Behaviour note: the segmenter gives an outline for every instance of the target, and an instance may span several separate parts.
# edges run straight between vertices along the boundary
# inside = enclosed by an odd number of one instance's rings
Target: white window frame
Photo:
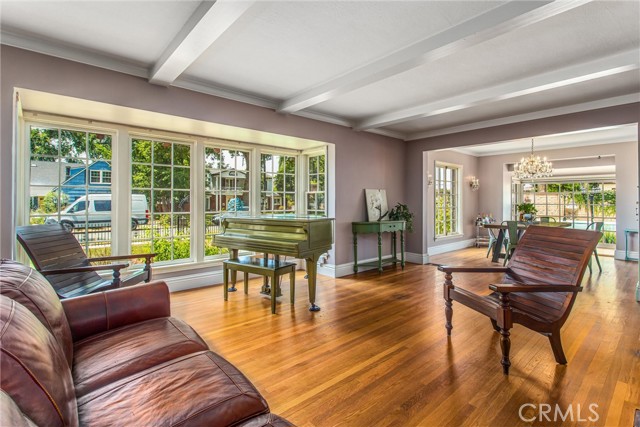
[[[18,206],[17,226],[30,224],[31,212],[30,206],[31,190],[31,159],[30,140],[32,127],[55,129],[62,129],[70,131],[89,133],[98,133],[111,136],[111,157],[110,162],[113,172],[117,172],[116,159],[118,153],[117,142],[118,134],[117,129],[93,125],[82,119],[51,117],[47,115],[27,112],[23,115],[23,120],[21,124],[22,132],[21,147],[18,151],[17,166],[17,173],[25,178],[19,186],[23,191],[17,191],[16,202]],[[112,198],[112,213],[116,210],[118,205],[117,198],[118,188],[116,183],[110,182]],[[116,253],[116,239],[113,229],[116,225],[116,219],[112,217],[112,233],[110,251],[112,255]],[[64,169],[58,168],[58,185],[66,179]],[[19,251],[18,258],[22,263],[29,263],[27,256],[23,251]],[[85,183],[85,188],[97,182],[91,182],[91,174],[89,173]],[[85,247],[84,242],[80,242]]]
[[[462,215],[463,209],[462,202],[462,183],[463,169],[462,165],[438,161],[436,161],[434,171],[435,171],[434,182],[434,240],[438,240],[458,237],[463,235],[462,226]],[[455,187],[455,204],[454,206],[456,215],[452,224],[455,224],[456,231],[448,233],[446,231],[446,224],[445,226],[445,234],[438,234],[438,227],[437,220],[438,216],[437,197],[438,184],[443,180],[439,179],[438,169],[444,168],[445,174],[447,169],[456,171],[453,183]],[[447,181],[445,180],[445,186]]]
[[[130,228],[132,187],[131,182],[131,139],[136,138],[191,144],[191,211],[191,259],[183,259],[153,264],[158,273],[186,270],[220,264],[222,257],[204,257],[204,228],[205,222],[204,195],[205,190],[204,175],[204,147],[213,145],[230,149],[250,152],[251,159],[249,188],[251,201],[250,216],[259,216],[261,191],[260,184],[260,157],[264,153],[291,156],[295,158],[296,164],[295,193],[296,215],[304,215],[306,211],[304,194],[307,187],[307,179],[302,166],[306,164],[306,151],[203,136],[186,135],[176,132],[145,129],[129,125],[123,125],[80,118],[71,118],[42,113],[24,112],[24,119],[20,122],[21,134],[17,162],[17,173],[26,178],[17,181],[17,225],[25,225],[29,223],[29,206],[30,182],[28,173],[30,168],[29,131],[30,126],[51,127],[110,134],[112,138],[112,156],[111,160],[112,174],[111,186],[112,192],[112,235],[111,250],[113,255],[129,253],[131,245],[131,232]],[[325,198],[327,216],[334,215],[334,200],[329,198],[334,192],[329,179],[334,177],[335,148],[328,143],[324,146],[307,152],[325,153]],[[21,253],[20,258],[28,263],[27,257]]]
[[[190,208],[188,212],[182,212],[174,211],[173,204],[173,198],[171,198],[171,208],[169,212],[163,212],[160,214],[169,214],[172,218],[184,214],[188,214],[190,219],[189,235],[190,245],[189,257],[162,261],[153,263],[160,265],[186,264],[194,262],[197,258],[194,239],[197,234],[193,232],[196,230],[194,221],[198,219],[194,215],[194,199],[196,195],[194,192],[194,161],[195,141],[192,140],[162,135],[163,136],[132,133],[129,136],[129,153],[132,153],[133,140],[149,140],[153,142],[163,142],[171,144],[186,145],[190,147],[190,163],[189,168],[190,186],[189,190],[190,204]],[[150,196],[147,201],[149,206],[150,220],[152,222],[154,213],[153,198],[154,185],[151,181]],[[130,176],[126,192],[130,195],[133,190],[132,184]],[[129,155],[128,168],[130,174],[134,162]],[[171,178],[173,181],[173,171],[176,165],[164,165],[172,168]],[[173,182],[171,182],[171,194],[174,194]],[[129,249],[133,243],[129,239]],[[173,236],[170,238],[175,241],[176,237]],[[155,163],[150,163],[152,168]],[[182,188],[176,191],[184,191]]]
[[[198,256],[202,256],[202,260],[222,260],[228,258],[228,254],[208,255],[205,254],[205,241],[212,237],[206,233],[206,216],[213,214],[205,208],[205,196],[211,192],[206,189],[206,171],[204,163],[206,156],[206,148],[215,148],[246,152],[248,153],[247,158],[249,162],[248,173],[248,177],[249,208],[248,215],[252,216],[256,215],[255,188],[255,176],[259,171],[259,166],[256,162],[257,156],[256,157],[257,148],[243,144],[233,144],[228,141],[215,139],[213,140],[207,140],[202,143],[202,156],[199,157],[199,165],[202,169],[202,179],[198,180],[202,183],[201,195],[198,198],[202,205],[200,210],[193,214],[201,216],[202,227],[203,233],[201,233],[203,238],[197,243],[201,249],[197,251]],[[223,215],[236,216],[232,212],[219,210],[213,211]]]
[[[301,181],[299,196],[299,200],[301,200],[301,214],[306,215],[312,215],[308,212],[307,199],[308,194],[313,193],[323,193],[325,206],[323,216],[328,217],[329,213],[329,202],[328,197],[329,193],[328,188],[328,181],[329,159],[327,146],[317,149],[307,150],[302,152],[300,164],[300,175]],[[313,192],[309,191],[310,176],[309,165],[309,158],[322,155],[325,156],[324,187],[324,191],[317,191]]]
[[[109,185],[111,182],[111,171],[101,170],[90,170],[89,173],[89,184],[104,184],[108,183]],[[94,180],[93,174],[97,172],[97,180]],[[108,181],[107,182],[106,177],[108,177]]]
[[[294,182],[295,188],[293,193],[295,209],[292,213],[291,211],[283,212],[286,215],[298,215],[302,212],[301,207],[299,191],[300,185],[301,168],[300,151],[284,150],[276,148],[270,149],[266,147],[261,147],[257,152],[256,176],[257,180],[257,188],[258,190],[255,199],[257,200],[256,207],[256,215],[268,216],[279,215],[277,212],[267,213],[263,213],[262,206],[262,171],[260,166],[262,157],[262,155],[272,155],[293,157],[295,162],[295,169]],[[283,193],[290,193],[292,192],[287,192],[283,191]]]

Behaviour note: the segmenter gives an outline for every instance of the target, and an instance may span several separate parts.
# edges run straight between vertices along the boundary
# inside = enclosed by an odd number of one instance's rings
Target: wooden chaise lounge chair
[[[82,247],[74,235],[59,224],[48,224],[17,227],[17,236],[18,240],[27,253],[36,269],[45,276],[52,285],[61,299],[68,298],[149,281],[151,280],[151,262],[155,254],[146,254],[111,256],[92,258],[87,257]],[[104,265],[92,265],[93,262],[129,260],[143,257],[146,261],[139,269],[128,271],[123,275],[120,270],[128,267],[128,263],[120,263]],[[102,277],[96,272],[109,270],[113,272],[111,278]]]
[[[511,363],[509,358],[510,346],[510,330],[516,322],[548,337],[557,363],[566,365],[567,361],[561,343],[560,330],[569,315],[577,295],[582,289],[580,284],[592,254],[603,233],[599,232],[550,227],[530,226],[519,241],[507,267],[493,267],[483,268],[440,266],[439,270],[445,273],[444,291],[446,326],[447,334],[451,336],[452,324],[452,302],[456,301],[490,318],[493,328],[501,334],[502,365],[504,374],[508,374]],[[480,273],[502,273],[502,279],[497,283],[487,282],[488,288],[494,292],[488,295],[480,295],[457,286],[453,282],[453,273],[472,273],[477,275],[477,280],[486,280]]]

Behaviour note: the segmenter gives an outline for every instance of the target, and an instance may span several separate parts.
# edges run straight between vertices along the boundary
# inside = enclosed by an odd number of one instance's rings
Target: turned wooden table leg
[[[452,316],[453,312],[452,307],[452,300],[450,296],[450,291],[453,287],[452,278],[452,273],[445,273],[444,293],[445,305],[445,319],[446,317],[445,327],[447,331],[447,335],[450,336],[452,329]]]

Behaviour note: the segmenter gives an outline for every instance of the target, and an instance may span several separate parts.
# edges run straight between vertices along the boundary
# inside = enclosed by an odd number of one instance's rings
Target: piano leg
[[[237,272],[236,270],[232,270],[230,271],[231,275],[231,285],[228,289],[228,292],[235,292],[237,289],[235,285],[236,285],[237,276]],[[238,249],[231,249],[230,259],[237,259],[238,257]]]
[[[308,284],[309,298],[310,306],[309,311],[320,311],[320,307],[315,304],[316,292],[316,284],[317,266],[317,262],[319,258],[319,254],[317,255],[314,254],[311,258],[306,258],[306,267],[308,279]]]

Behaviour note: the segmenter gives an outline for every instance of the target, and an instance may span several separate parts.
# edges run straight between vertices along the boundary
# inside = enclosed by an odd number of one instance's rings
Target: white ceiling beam
[[[463,94],[450,98],[368,118],[355,125],[356,130],[364,130],[386,126],[408,121],[450,113],[545,91],[559,88],[625,72],[640,69],[638,53],[635,49],[626,52],[571,66],[530,77]]]
[[[256,0],[244,0],[240,1],[222,0],[213,1],[205,0],[199,6],[169,45],[154,66],[149,76],[149,81],[154,84],[169,85],[179,76],[195,61],[254,4]]]
[[[389,55],[364,65],[310,89],[282,102],[277,111],[283,113],[291,113],[309,107],[425,64],[456,53],[511,31],[536,23],[585,4],[591,0],[574,0],[570,1],[511,1],[439,33],[412,44]]]

